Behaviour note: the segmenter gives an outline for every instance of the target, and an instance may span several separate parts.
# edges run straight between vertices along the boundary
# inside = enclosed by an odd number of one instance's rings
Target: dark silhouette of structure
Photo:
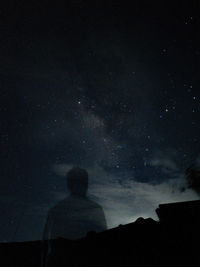
[[[51,239],[62,238],[73,240],[79,239],[85,237],[87,233],[92,231],[99,232],[104,231],[107,229],[105,217],[103,210],[100,205],[91,200],[87,198],[88,182],[88,174],[86,170],[78,167],[73,167],[67,174],[67,186],[70,192],[70,196],[64,199],[51,208],[48,214],[45,227],[43,236],[43,240],[49,240],[48,244],[48,248],[44,252],[44,258],[47,259],[51,253],[51,249],[52,245],[50,241]]]
[[[91,232],[83,238],[76,240],[70,240],[62,238],[52,239],[52,256],[48,266],[61,267],[67,266],[74,267],[90,267],[88,266],[102,267],[106,266],[123,267],[131,266],[138,267],[160,267],[183,266],[200,267],[199,247],[200,233],[199,229],[200,221],[200,200],[165,204],[161,204],[156,211],[160,221],[156,221],[150,218],[146,219],[138,218],[135,222],[98,233]],[[14,266],[37,267],[41,266],[40,257],[41,249],[46,246],[48,241],[33,241],[35,242],[13,243],[6,243],[0,244],[0,266],[9,267]]]

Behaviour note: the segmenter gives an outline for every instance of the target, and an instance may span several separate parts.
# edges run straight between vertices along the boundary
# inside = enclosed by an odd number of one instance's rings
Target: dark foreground
[[[160,205],[156,211],[159,217],[160,221],[158,222],[151,219],[145,219],[139,218],[136,222],[105,231],[101,233],[90,233],[83,239],[72,241],[62,239],[52,240],[53,250],[49,266],[77,266],[108,266],[168,266],[192,266],[200,267],[200,234],[199,230],[200,224],[200,200],[196,201],[184,202]],[[41,266],[41,250],[47,243],[42,244],[41,241],[33,241],[35,242],[11,243],[4,243],[0,244],[0,266],[4,267],[11,266],[29,267],[34,266],[34,267]]]

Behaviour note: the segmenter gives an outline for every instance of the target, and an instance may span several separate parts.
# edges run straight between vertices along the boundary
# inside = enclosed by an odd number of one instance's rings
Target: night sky
[[[0,134],[1,138],[0,161],[0,241],[23,241],[41,239],[45,219],[48,209],[67,194],[65,174],[72,166],[77,165],[86,168],[89,174],[89,196],[103,206],[109,228],[134,221],[140,216],[157,219],[154,209],[161,203],[198,199],[198,195],[194,190],[187,188],[184,172],[192,164],[200,165],[200,89],[199,62],[200,52],[199,31],[200,21],[198,15],[200,7],[195,2],[167,4],[163,2],[158,5],[135,0],[133,7],[120,4],[119,1],[106,1],[90,4],[85,1],[68,1],[66,6],[51,6],[48,2],[29,4],[18,0],[14,5],[3,7],[1,14],[2,20],[1,24],[0,97]]]

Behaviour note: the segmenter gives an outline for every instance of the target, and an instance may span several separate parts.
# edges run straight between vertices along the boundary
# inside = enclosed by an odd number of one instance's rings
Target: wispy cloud
[[[134,177],[128,179],[124,179],[124,182],[119,182],[115,176],[107,172],[101,167],[98,165],[94,165],[93,167],[87,168],[90,180],[89,189],[89,196],[94,200],[95,200],[103,206],[106,216],[109,228],[115,227],[120,224],[125,224],[133,221],[140,216],[147,217],[157,218],[155,211],[159,204],[172,202],[192,200],[199,198],[192,190],[187,190],[181,193],[179,189],[185,183],[184,179],[170,179],[167,181],[157,185],[153,185],[146,183],[135,182]],[[55,164],[54,169],[57,174],[64,176],[66,172],[73,166],[66,164],[56,165]],[[55,192],[54,197],[58,200],[62,199],[65,194],[64,190],[63,192]],[[124,178],[129,175],[127,173]]]

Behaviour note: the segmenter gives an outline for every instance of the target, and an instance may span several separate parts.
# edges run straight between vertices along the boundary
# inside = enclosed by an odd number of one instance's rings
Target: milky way
[[[174,6],[174,13],[169,15],[168,9],[164,10],[159,6],[154,8],[137,3],[134,10],[118,5],[109,4],[95,7],[88,6],[80,0],[74,5],[69,5],[67,10],[48,8],[44,16],[42,4],[35,7],[38,12],[31,13],[29,7],[17,7],[16,12],[11,8],[5,8],[6,19],[1,41],[2,61],[1,75],[2,87],[0,92],[1,114],[1,192],[1,210],[2,217],[0,237],[1,241],[40,239],[47,210],[66,194],[65,175],[71,166],[80,165],[88,170],[90,178],[89,195],[103,206],[109,227],[133,221],[140,216],[157,218],[154,211],[159,203],[197,199],[198,195],[187,187],[184,171],[199,158],[199,140],[200,132],[199,121],[200,101],[198,69],[200,53],[196,34],[199,23],[198,17],[184,15],[185,6]],[[34,230],[29,230],[34,223]]]

